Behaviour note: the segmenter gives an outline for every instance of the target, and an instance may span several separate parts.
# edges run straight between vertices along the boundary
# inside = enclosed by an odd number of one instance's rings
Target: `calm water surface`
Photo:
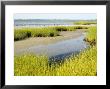
[[[72,39],[62,41],[52,44],[44,45],[34,46],[27,48],[18,50],[16,53],[17,54],[18,54],[22,53],[20,54],[25,53],[33,53],[39,55],[46,55],[51,59],[59,60],[60,58],[60,60],[66,58],[64,57],[69,57],[72,53],[73,55],[78,53],[82,50],[83,50],[89,46],[84,40],[83,42],[84,36],[84,34],[79,37]]]

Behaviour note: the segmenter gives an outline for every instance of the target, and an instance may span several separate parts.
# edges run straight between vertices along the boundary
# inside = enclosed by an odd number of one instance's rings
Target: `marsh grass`
[[[46,28],[41,28],[37,29],[32,29],[30,30],[32,37],[52,37],[60,35],[59,34],[59,32],[58,31]]]
[[[27,38],[31,36],[31,32],[28,30],[14,30],[14,41],[21,40]]]
[[[52,37],[59,36],[59,32],[62,31],[74,31],[78,29],[86,29],[89,27],[81,26],[50,26],[52,27],[47,27],[33,28],[18,28],[17,30],[17,27],[14,31],[14,41],[16,41],[31,37]]]
[[[54,29],[58,31],[75,31],[79,29],[88,29],[88,27],[84,26],[55,26]]]
[[[14,65],[14,71],[15,69],[14,75],[17,75],[15,76],[19,75],[20,77],[20,75],[24,76],[28,75],[28,76],[32,75],[30,76],[39,75],[44,75],[48,73],[46,73],[48,70],[48,58],[45,56],[37,56],[30,54],[26,54],[28,55],[17,56],[13,57],[15,58]]]
[[[87,30],[87,34],[84,40],[88,42],[92,45],[95,45],[96,44],[97,34],[96,25],[95,27],[91,27]]]
[[[92,46],[94,47],[89,47],[91,48],[84,50],[86,51],[83,51],[79,54],[75,56],[71,56],[70,58],[66,59],[66,60],[60,67],[56,69],[57,73],[56,75],[59,76],[96,76],[97,74],[97,65],[96,67],[97,63],[97,62],[96,58],[97,60],[96,56],[97,58],[96,54],[97,56],[96,46]]]
[[[75,25],[86,25],[97,24],[97,22],[95,21],[77,21],[79,22],[74,22]]]

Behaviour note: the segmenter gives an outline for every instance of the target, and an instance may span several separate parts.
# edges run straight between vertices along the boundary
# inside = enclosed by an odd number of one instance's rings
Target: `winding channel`
[[[16,42],[14,42],[15,48],[14,53],[15,55],[19,55],[29,53],[33,53],[37,55],[47,55],[50,59],[54,59],[53,58],[57,60],[58,59],[64,59],[66,57],[70,56],[70,54],[76,54],[88,47],[89,45],[83,40],[85,36],[85,32],[78,30],[79,31],[69,32],[62,32],[61,35],[63,35],[58,38],[52,37],[54,38],[47,37],[49,38],[32,38]],[[25,42],[30,42],[28,43],[27,43],[24,45]],[[21,46],[19,45],[20,43],[21,45]],[[47,44],[46,42],[47,40]]]

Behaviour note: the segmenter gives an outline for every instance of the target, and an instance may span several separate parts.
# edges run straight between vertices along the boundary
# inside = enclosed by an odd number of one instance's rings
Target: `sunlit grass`
[[[75,56],[71,56],[70,58],[66,59],[66,60],[60,67],[56,69],[57,74],[55,75],[62,76],[96,76],[97,72],[97,67],[96,69],[97,65],[97,55],[96,46],[94,46],[80,53],[79,55]]]
[[[31,37],[52,37],[60,35],[59,34],[59,32],[58,31],[45,28],[21,28],[19,29],[15,29],[14,32],[14,39],[15,41],[20,40]]]
[[[92,45],[96,44],[97,34],[97,32],[96,27],[91,27],[87,30],[87,34],[84,40],[88,42]]]
[[[59,32],[62,31],[74,31],[78,29],[86,29],[89,27],[81,26],[50,26],[52,27],[47,27],[33,28],[15,28],[14,33],[14,41],[20,40],[31,37],[52,37],[59,36]]]
[[[96,21],[78,21],[73,23],[76,25],[86,25],[97,24]]]
[[[58,31],[46,28],[40,28],[38,29],[32,29],[30,30],[32,38],[33,37],[52,37],[60,35],[59,34],[59,32]]]
[[[48,70],[48,58],[45,56],[37,56],[30,54],[26,54],[28,55],[17,56],[13,57],[15,58],[14,64],[14,68],[15,72],[14,70],[14,75],[17,75],[15,76],[19,75],[26,76],[26,75],[30,76],[31,74],[31,76],[38,75],[45,75]]]
[[[88,27],[84,26],[54,26],[54,29],[58,31],[75,31],[79,29],[88,29]]]
[[[96,76],[97,72],[96,74],[96,63],[97,65],[96,56],[96,47],[94,46],[82,52],[76,56],[71,56],[70,58],[66,59],[66,61],[60,65],[56,65],[56,67],[54,67],[54,65],[49,66],[48,57],[44,56],[38,56],[31,54],[24,55],[20,56],[16,56],[14,57],[15,61],[14,66],[14,75],[17,76]]]
[[[21,30],[17,29],[19,30],[14,30],[14,41],[21,40],[27,38],[31,36],[31,32],[28,30]]]

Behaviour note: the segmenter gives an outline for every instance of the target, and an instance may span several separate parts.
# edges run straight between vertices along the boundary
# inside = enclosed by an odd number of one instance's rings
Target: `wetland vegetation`
[[[50,26],[52,27],[47,27],[33,28],[18,28],[20,29],[15,28],[14,33],[14,41],[16,41],[31,37],[51,37],[58,36],[59,35],[59,31],[74,31],[78,29],[88,29],[88,27],[84,26]]]
[[[20,56],[15,56],[14,59],[14,75],[17,76],[95,76],[97,75],[97,71],[96,67],[97,63],[97,58],[96,37],[96,26],[84,27],[84,28],[79,26],[79,27],[70,27],[58,26],[60,27],[55,27],[37,28],[31,28],[32,30],[25,28],[24,28],[21,30],[15,30],[15,34],[19,34],[17,36],[20,41],[21,37],[20,36],[20,40],[19,37],[20,33],[22,35],[26,34],[26,35],[22,37],[28,37],[27,38],[32,36],[35,37],[39,37],[44,36],[42,37],[48,36],[52,36],[50,37],[57,36],[58,36],[60,31],[74,31],[79,30],[77,29],[84,30],[86,32],[86,36],[85,36],[84,40],[90,43],[90,47],[82,51],[78,54],[76,55],[72,55],[68,58],[65,58],[64,62],[60,61],[60,63],[59,64],[55,63],[51,63],[51,66],[49,63],[49,57],[46,55],[42,55],[28,54],[24,54]],[[50,35],[50,33],[52,33],[55,35]],[[39,36],[38,35],[38,34],[43,34]],[[25,38],[21,38],[23,39]],[[50,30],[51,29],[53,30]]]
[[[78,21],[73,24],[78,25],[90,25],[97,24],[97,22],[95,21]]]

